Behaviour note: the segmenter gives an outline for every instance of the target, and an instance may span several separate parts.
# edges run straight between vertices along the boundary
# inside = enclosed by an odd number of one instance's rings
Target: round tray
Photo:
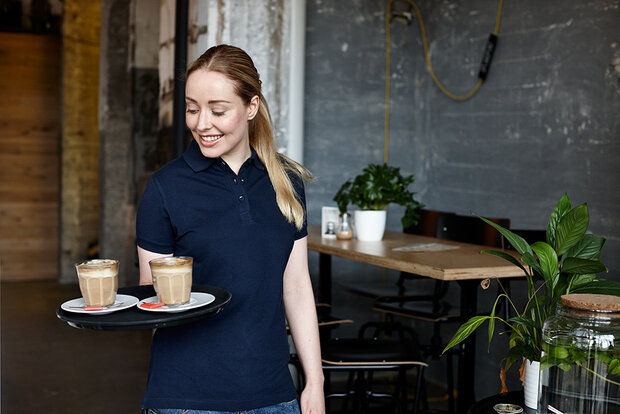
[[[166,313],[162,312],[150,312],[134,307],[103,315],[92,315],[65,311],[59,306],[56,311],[57,317],[73,327],[85,329],[112,331],[135,330],[146,330],[176,326],[194,322],[209,316],[217,314],[231,299],[232,295],[224,289],[217,287],[205,285],[192,285],[192,292],[202,292],[212,294],[216,299],[209,304],[201,307],[181,312]],[[152,285],[119,288],[117,293],[134,296],[140,300],[153,296],[155,292]]]

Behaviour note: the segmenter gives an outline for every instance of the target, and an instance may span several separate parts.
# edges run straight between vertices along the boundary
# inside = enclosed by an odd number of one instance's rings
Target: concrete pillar
[[[121,265],[119,284],[132,285],[138,283],[135,236],[135,211],[138,200],[150,172],[155,168],[151,160],[157,144],[158,77],[157,64],[159,20],[159,0],[111,0],[102,3],[100,99],[99,119],[101,143],[101,175],[100,179],[101,195],[100,256],[120,259]]]
[[[97,241],[99,229],[99,157],[98,100],[100,5],[100,0],[65,0],[62,36],[62,59],[63,63],[62,84],[61,188],[60,239],[60,261],[59,278],[61,282],[76,282],[74,263],[87,257],[89,244]]]
[[[132,228],[134,212],[133,152],[132,133],[132,83],[130,53],[131,36],[130,31],[130,20],[131,0],[106,0],[101,4],[101,37],[99,109],[99,129],[101,146],[100,153],[101,166],[100,170],[101,206],[100,236],[99,240],[101,257],[116,259],[120,261],[119,276],[119,285],[126,285],[133,281],[135,272],[134,238]]]
[[[161,163],[160,158],[169,159],[166,155],[159,155],[158,146],[159,136],[158,132],[159,118],[158,114],[159,106],[159,54],[160,44],[159,40],[160,20],[160,0],[134,0],[132,9],[133,41],[131,45],[134,51],[132,73],[133,96],[132,100],[133,110],[133,139],[135,152],[134,157],[135,166],[134,171],[134,180],[136,184],[136,203],[140,196],[150,175]],[[170,147],[166,153],[170,155]]]

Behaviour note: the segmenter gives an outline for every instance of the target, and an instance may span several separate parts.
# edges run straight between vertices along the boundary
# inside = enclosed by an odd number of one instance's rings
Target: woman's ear
[[[254,118],[258,112],[258,111],[260,104],[260,100],[258,95],[256,95],[251,98],[250,103],[249,103],[247,108],[248,112],[248,120],[250,120],[254,119]]]

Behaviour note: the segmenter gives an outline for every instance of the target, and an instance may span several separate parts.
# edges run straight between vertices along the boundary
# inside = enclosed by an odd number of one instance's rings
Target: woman
[[[194,258],[193,283],[221,286],[232,293],[232,300],[219,314],[200,323],[158,330],[153,338],[147,388],[141,405],[147,413],[220,412],[248,410],[253,413],[296,413],[324,413],[323,380],[316,313],[307,263],[307,237],[303,180],[311,176],[302,166],[276,152],[268,108],[261,91],[261,81],[250,57],[242,49],[220,44],[209,49],[189,67],[186,82],[186,123],[194,138],[185,154],[153,173],[138,208],[137,238],[141,285],[152,283],[148,262],[157,257],[186,255]],[[288,365],[289,355],[286,320],[304,369],[306,384],[298,404]]]

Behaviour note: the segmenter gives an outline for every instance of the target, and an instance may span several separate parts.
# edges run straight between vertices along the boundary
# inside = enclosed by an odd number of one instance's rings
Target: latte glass
[[[191,292],[193,257],[179,256],[177,257],[169,257],[154,259],[149,262],[153,281],[153,285],[160,301],[169,306],[181,305],[189,302]]]
[[[79,262],[75,264],[80,289],[86,306],[108,306],[113,305],[116,299],[118,284],[118,272],[119,264],[118,260],[110,259],[97,259]]]

